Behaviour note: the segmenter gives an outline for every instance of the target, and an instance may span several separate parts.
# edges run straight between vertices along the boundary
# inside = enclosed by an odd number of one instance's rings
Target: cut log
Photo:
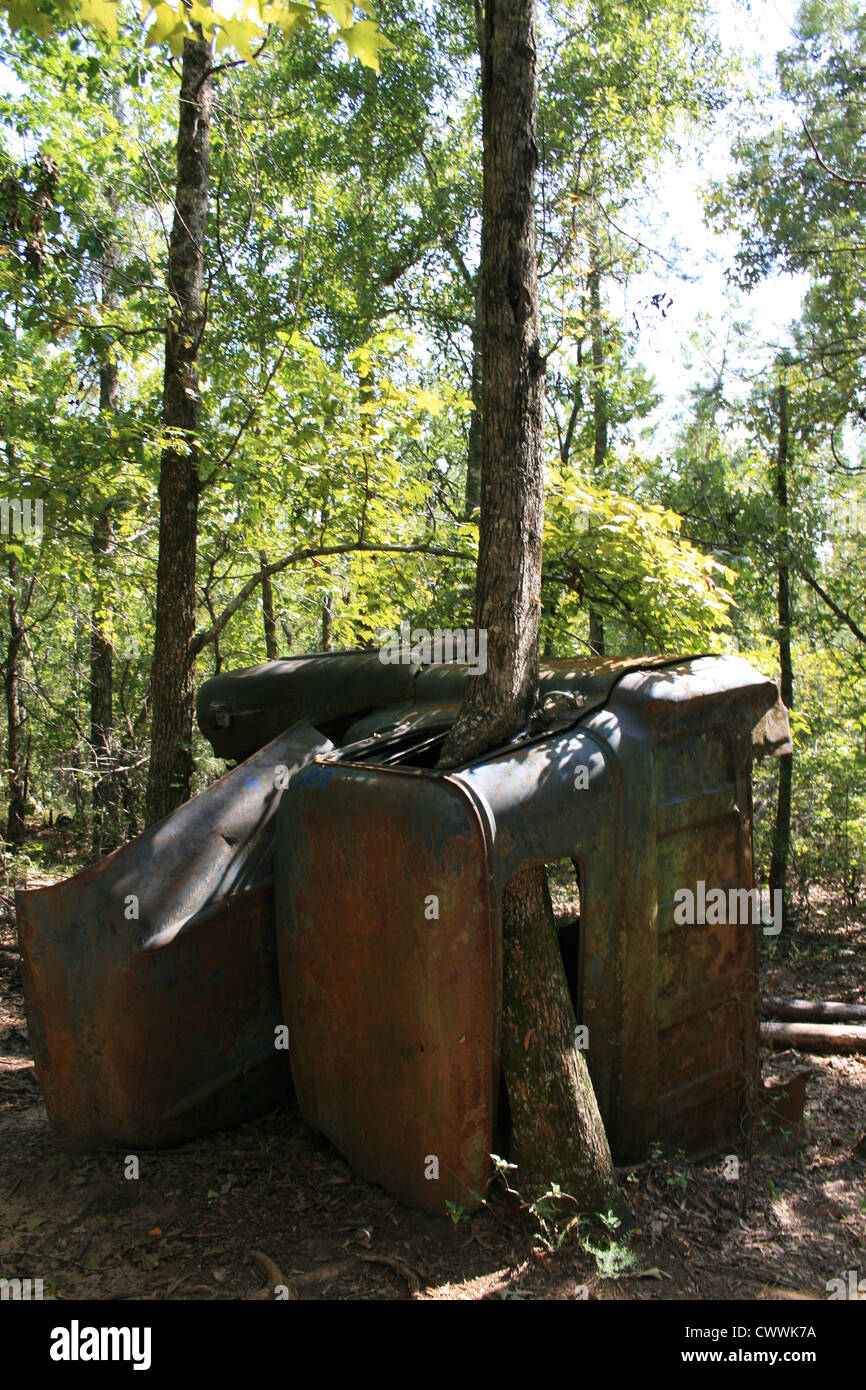
[[[761,1041],[771,1046],[794,1047],[801,1051],[814,1052],[866,1052],[866,1025],[817,1023],[765,1022],[760,1025]]]
[[[762,1013],[764,1017],[793,1021],[837,1022],[866,1023],[866,1006],[833,1001],[814,1001],[798,999],[788,1000],[776,997],[768,997],[762,1000]]]

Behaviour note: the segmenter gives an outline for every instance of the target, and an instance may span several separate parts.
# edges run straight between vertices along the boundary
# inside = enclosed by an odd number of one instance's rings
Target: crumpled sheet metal
[[[498,1067],[501,996],[501,898],[507,879],[524,865],[572,857],[582,870],[578,1020],[589,1027],[588,1065],[616,1161],[643,1158],[654,1138],[699,1153],[738,1136],[744,1079],[754,1071],[757,1041],[756,926],[673,926],[675,891],[702,878],[710,885],[752,887],[750,771],[754,751],[784,750],[789,733],[775,685],[738,659],[698,659],[654,670],[625,670],[605,701],[574,727],[495,754],[449,774],[356,762],[358,747],[321,757],[294,780],[280,808],[277,832],[277,928],[280,975],[299,1100],[308,1121],[331,1138],[357,1170],[412,1205],[442,1213],[446,1199],[471,1209],[489,1179],[495,1113],[490,1076]],[[432,900],[439,917],[424,915]]]
[[[248,756],[281,730],[307,717],[342,746],[374,736],[388,740],[419,729],[446,729],[453,722],[469,682],[475,678],[466,664],[450,663],[420,667],[408,659],[400,664],[381,663],[377,652],[329,653],[271,662],[238,671],[223,672],[203,684],[196,702],[198,724],[219,757],[240,759]],[[565,693],[574,698],[565,702],[564,723],[572,723],[591,708],[602,705],[614,683],[629,670],[672,664],[681,657],[610,658],[565,659],[541,662],[539,686],[542,703]]]
[[[275,1047],[275,1030],[282,1022],[274,944],[273,863],[274,817],[286,778],[333,745],[307,722],[286,733],[137,839],[65,882],[16,894],[30,1039],[55,1138],[61,1147],[78,1150],[116,1145],[157,1147],[177,1144],[206,1131],[236,1124],[268,1110],[292,1093],[287,1053]]]
[[[411,700],[418,664],[384,665],[375,652],[341,653],[333,652],[275,661],[237,671],[219,673],[204,683],[196,699],[197,720],[202,733],[209,739],[217,756],[241,761],[287,728],[308,717],[321,729],[360,717],[365,712]]]

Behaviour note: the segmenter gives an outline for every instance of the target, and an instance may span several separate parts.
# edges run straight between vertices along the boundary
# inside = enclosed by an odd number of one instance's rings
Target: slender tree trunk
[[[782,380],[778,393],[778,438],[775,477],[775,492],[778,520],[778,553],[777,590],[781,684],[781,699],[789,710],[793,707],[793,674],[791,654],[791,619],[787,474],[789,446],[789,406],[787,385]],[[789,753],[780,757],[778,794],[770,875],[770,889],[782,891],[783,925],[788,925],[787,869],[791,827],[793,753]]]
[[[599,247],[595,228],[590,239],[591,257],[588,284],[590,315],[591,356],[593,371],[593,387],[592,391],[594,436],[593,473],[596,480],[601,478],[608,448],[608,408],[604,377],[605,344],[601,300],[601,276]],[[590,651],[598,656],[605,656],[605,638],[603,617],[591,604],[589,612]]]
[[[91,535],[91,548],[96,569],[91,614],[90,637],[90,739],[94,769],[92,800],[92,849],[95,854],[102,854],[110,847],[117,834],[117,798],[113,767],[112,735],[113,729],[113,646],[106,629],[105,597],[102,570],[111,547],[112,527],[108,508],[106,504],[94,520]]]
[[[533,0],[487,0],[482,83],[484,186],[480,277],[482,336],[482,457],[481,512],[475,610],[477,626],[487,631],[487,671],[473,679],[442,756],[452,762],[479,753],[509,738],[530,715],[537,689],[543,511],[543,363],[540,351],[534,228],[535,118],[535,17]]]
[[[278,654],[272,578],[268,575],[263,578],[262,585],[262,608],[266,653],[267,661],[277,660]],[[263,551],[260,555],[260,561],[263,568],[269,564],[268,554]]]
[[[168,285],[174,307],[166,328],[163,406],[163,424],[171,440],[162,454],[160,481],[160,520],[155,641],[152,677],[152,728],[147,804],[147,823],[160,820],[188,798],[192,771],[194,676],[195,591],[199,493],[198,444],[201,409],[198,370],[199,349],[205,323],[202,291],[203,265],[209,190],[209,145],[212,99],[210,46],[201,39],[186,39],[184,45],[179,114],[175,211],[169,251]]]
[[[481,256],[483,447],[476,623],[488,633],[488,671],[474,678],[444,748],[440,765],[452,766],[506,741],[530,716],[537,697],[543,512],[543,362],[540,351],[534,224],[536,29],[534,0],[487,0],[482,65],[484,192]],[[513,878],[504,894],[503,1061],[519,1161],[517,1184],[524,1198],[537,1198],[555,1181],[584,1208],[597,1209],[616,1189],[609,1149],[582,1053],[574,1049],[574,1020],[557,943],[544,866],[526,868]]]
[[[92,800],[92,850],[101,855],[116,844],[119,830],[119,794],[113,756],[113,644],[108,634],[104,577],[105,560],[111,549],[113,532],[109,503],[105,502],[94,520],[91,535],[91,547],[95,570],[90,631],[90,738],[94,768]],[[119,399],[119,374],[115,357],[110,352],[99,366],[100,396],[100,412],[108,416],[116,412]],[[105,256],[103,303],[112,305],[114,297],[108,283],[112,268],[111,257]]]
[[[322,650],[326,651],[331,650],[333,643],[334,595],[330,592],[324,594],[322,602],[322,634],[321,638]]]
[[[26,714],[22,699],[24,670],[24,625],[19,608],[18,593],[20,574],[18,558],[10,554],[8,562],[10,589],[8,604],[9,638],[4,666],[4,685],[7,715],[7,767],[8,803],[6,838],[14,847],[23,844],[26,832],[25,816],[27,781],[25,754],[26,734]]]

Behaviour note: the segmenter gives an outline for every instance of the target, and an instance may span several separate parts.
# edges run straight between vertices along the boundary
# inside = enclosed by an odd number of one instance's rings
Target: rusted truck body
[[[383,734],[365,723],[363,741],[316,758],[293,782],[278,811],[276,852],[278,957],[296,1093],[308,1122],[329,1137],[359,1172],[413,1206],[440,1213],[447,1199],[471,1210],[489,1181],[500,1067],[502,893],[511,876],[525,866],[570,858],[581,876],[576,1019],[588,1027],[587,1062],[616,1162],[643,1158],[653,1140],[699,1153],[739,1139],[744,1083],[755,1071],[758,1034],[756,948],[761,922],[674,925],[674,898],[681,887],[752,889],[750,765],[755,754],[789,748],[787,719],[774,685],[739,660],[698,659],[654,669],[624,669],[602,692],[591,687],[604,668],[554,672],[557,689],[586,700],[586,712],[568,727],[517,744],[448,774],[412,761],[435,762],[442,735],[425,744],[436,725],[431,711],[405,712],[399,732],[405,753],[396,757]]]
[[[571,983],[579,1020],[589,1028],[587,1059],[616,1159],[639,1158],[657,1137],[695,1152],[733,1139],[739,1123],[741,1081],[754,1065],[756,1043],[755,926],[675,928],[671,907],[675,890],[694,879],[748,889],[752,886],[750,769],[753,755],[789,747],[786,716],[774,684],[734,658],[666,658],[546,663],[541,672],[542,717],[503,749],[446,775],[434,766],[471,674],[464,666],[384,665],[367,653],[314,655],[214,677],[199,692],[198,721],[220,755],[245,761],[145,835],[65,883],[17,894],[28,1015],[37,1068],[56,1138],[66,1148],[170,1146],[262,1113],[296,1090],[305,1117],[337,1145],[357,1170],[413,1205],[442,1213],[446,1198],[470,1207],[487,1182],[499,1084],[502,891],[510,876],[525,864],[571,858],[581,878],[577,968]],[[274,1045],[281,1024],[289,1026],[288,1052]]]

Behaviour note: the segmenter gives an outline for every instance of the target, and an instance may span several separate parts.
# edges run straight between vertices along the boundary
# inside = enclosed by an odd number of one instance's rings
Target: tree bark
[[[769,995],[762,1000],[762,1014],[767,1017],[785,1021],[866,1023],[866,1005],[851,1004],[838,1001],[816,1001],[797,999],[784,999]]]
[[[778,553],[777,588],[781,698],[789,710],[793,708],[793,676],[791,652],[791,619],[787,477],[789,442],[789,416],[788,387],[781,380],[778,392],[778,437],[775,476],[775,492],[778,520]],[[778,794],[769,883],[771,892],[781,891],[783,926],[787,927],[789,918],[787,887],[787,865],[789,853],[791,824],[793,753],[786,753],[780,757]]]
[[[104,504],[94,521],[91,533],[91,549],[96,569],[91,610],[90,653],[90,739],[94,772],[92,796],[92,847],[94,854],[101,854],[111,847],[117,835],[117,812],[118,800],[113,768],[112,734],[113,730],[113,644],[106,630],[105,595],[102,571],[111,546],[112,528],[108,505]]]
[[[534,217],[536,73],[535,0],[487,0],[482,60],[484,187],[480,280],[483,330],[482,365],[482,465],[480,526],[475,613],[478,627],[487,631],[488,664],[485,674],[474,677],[443,750],[440,767],[477,757],[511,737],[530,717],[537,698],[543,513],[543,362],[540,351]],[[503,1063],[519,1160],[517,1185],[524,1199],[536,1200],[555,1182],[584,1209],[596,1210],[617,1192],[610,1153],[583,1055],[574,1048],[574,1018],[558,948],[544,866],[524,868],[507,886],[503,901]]]
[[[575,1017],[557,940],[545,866],[526,868],[509,882],[504,895],[503,1028],[502,1058],[512,1119],[518,1169],[517,1186],[522,1196],[535,1198],[549,1191],[555,1182],[585,1211],[618,1205],[618,1193],[607,1139],[583,1053],[575,1047]]]
[[[590,239],[590,266],[588,280],[590,315],[591,356],[593,372],[593,386],[592,390],[594,443],[593,458],[593,473],[596,481],[600,480],[608,449],[608,410],[604,374],[605,341],[602,315],[600,254],[596,229],[593,228]],[[589,613],[590,652],[598,656],[605,656],[605,643],[604,622],[601,614],[591,603]]]
[[[262,584],[262,608],[266,653],[266,658],[269,662],[278,658],[278,650],[272,579],[269,574],[263,577]],[[270,562],[267,553],[263,551],[260,554],[260,562],[264,570]]]
[[[120,799],[113,758],[113,646],[106,623],[106,595],[103,580],[105,561],[111,549],[113,530],[109,502],[104,502],[93,523],[91,534],[91,549],[95,568],[90,628],[90,739],[94,769],[92,800],[92,848],[95,855],[103,854],[117,843]],[[117,411],[119,399],[119,375],[116,359],[111,351],[99,364],[100,412],[107,416]],[[116,300],[109,285],[113,264],[111,253],[106,252],[103,270],[103,304],[113,306]]]
[[[327,592],[323,595],[321,611],[321,643],[323,651],[328,651],[332,649],[333,639],[333,626],[335,598],[333,593]]]
[[[471,367],[471,399],[473,407],[469,422],[467,453],[467,470],[464,509],[464,518],[470,521],[481,506],[481,483],[483,468],[483,437],[482,352],[483,332],[481,298],[480,291],[476,287],[475,312],[471,343],[472,360]]]
[[[209,186],[209,146],[212,100],[211,50],[203,40],[187,38],[184,45],[179,111],[175,212],[169,249],[168,286],[174,307],[166,328],[163,403],[163,423],[170,440],[162,454],[159,490],[160,517],[155,638],[152,677],[152,729],[147,801],[148,824],[161,819],[188,799],[191,779],[195,657],[192,642],[195,632],[196,596],[195,590],[199,493],[198,444],[201,410],[198,370],[200,344],[205,324],[202,287]]]
[[[24,623],[19,609],[18,592],[20,573],[18,558],[10,554],[8,565],[10,588],[8,604],[9,638],[4,666],[4,685],[7,715],[7,771],[8,803],[6,838],[16,848],[24,843],[26,831],[25,813],[27,793],[27,776],[25,754],[25,730],[26,714],[22,699],[24,668]]]
[[[792,1047],[804,1051],[838,1053],[851,1051],[866,1052],[866,1025],[810,1022],[762,1022],[760,1026],[761,1041],[770,1046]]]
[[[540,352],[534,224],[535,122],[535,20],[533,0],[488,0],[482,73],[482,105],[484,178],[480,290],[482,326],[482,461],[481,510],[475,612],[477,626],[487,631],[487,671],[473,679],[442,755],[453,762],[476,755],[509,738],[531,713],[537,687],[543,511],[543,363]]]

